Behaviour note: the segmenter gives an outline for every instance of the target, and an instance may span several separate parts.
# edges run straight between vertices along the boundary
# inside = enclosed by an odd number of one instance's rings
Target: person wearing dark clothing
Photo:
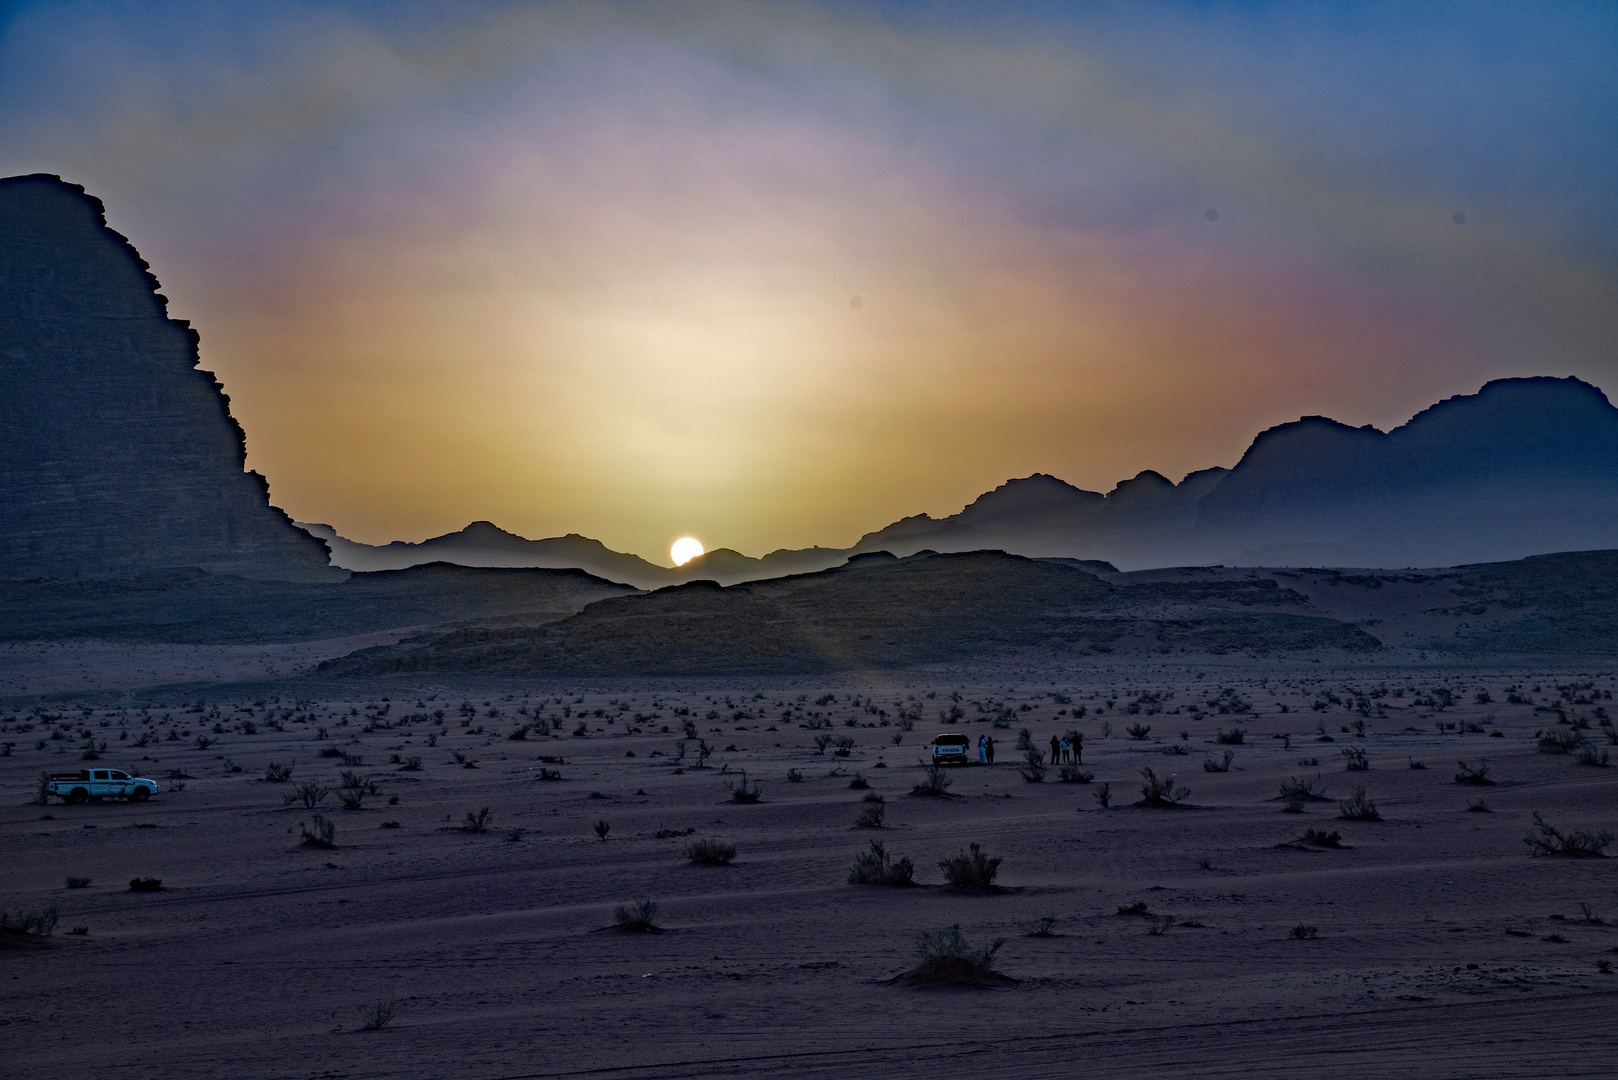
[[[994,740],[990,737],[986,737],[986,743],[987,763],[991,766],[994,762]]]
[[[1057,736],[1053,734],[1050,741],[1050,761],[1054,764],[1060,763],[1061,758],[1060,749],[1060,744]]]

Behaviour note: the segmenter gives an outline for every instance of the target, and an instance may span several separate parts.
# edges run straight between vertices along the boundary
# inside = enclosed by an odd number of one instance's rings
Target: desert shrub
[[[1094,790],[1092,794],[1099,808],[1105,809],[1110,806],[1110,782],[1104,782],[1099,787]]]
[[[1204,771],[1212,773],[1229,772],[1234,758],[1234,752],[1226,750],[1222,755],[1220,759],[1206,758],[1203,763]]]
[[[1057,920],[1055,915],[1044,915],[1036,919],[1034,927],[1028,936],[1039,937],[1054,937],[1053,927]]]
[[[761,784],[755,783],[749,786],[745,770],[741,772],[739,781],[727,785],[733,802],[748,804],[760,802]]]
[[[91,879],[86,876],[78,876],[70,875],[66,877],[66,887],[72,889],[86,888],[90,885]]]
[[[1234,726],[1229,732],[1219,730],[1216,736],[1216,742],[1223,744],[1239,745],[1244,743],[1246,731]]]
[[[1367,771],[1370,767],[1366,752],[1360,747],[1350,747],[1342,750],[1343,755],[1346,759],[1346,771]]]
[[[364,790],[370,785],[367,778],[360,776],[356,771],[344,769],[340,771],[340,790]]]
[[[1488,778],[1490,770],[1485,760],[1481,760],[1476,768],[1467,765],[1463,760],[1458,762],[1460,771],[1454,774],[1454,781],[1459,784],[1476,785],[1492,785],[1493,781]]]
[[[1037,749],[1030,747],[1024,754],[1025,764],[1019,768],[1019,773],[1026,782],[1036,783],[1042,782],[1046,773],[1043,753]]]
[[[1605,749],[1599,748],[1592,744],[1587,743],[1579,748],[1575,755],[1575,760],[1581,764],[1599,767],[1606,767],[1609,763],[1609,752]]]
[[[790,768],[786,774],[786,778],[789,782],[796,783],[802,782],[803,778],[802,772],[795,768]]]
[[[1320,801],[1327,801],[1328,797],[1324,793],[1324,783],[1318,775],[1312,780],[1303,780],[1293,776],[1281,784],[1279,798],[1289,801],[1303,802]]]
[[[1150,916],[1151,914],[1148,904],[1144,901],[1136,901],[1125,905],[1120,905],[1117,909],[1117,914],[1121,916]]]
[[[0,933],[18,936],[35,937],[46,937],[53,933],[58,921],[57,907],[51,906],[36,911],[20,910],[14,913],[0,909]]]
[[[1359,785],[1353,789],[1349,798],[1340,803],[1340,816],[1347,819],[1367,821],[1381,821],[1382,817],[1375,804],[1367,795],[1365,785]]]
[[[1418,761],[1412,757],[1408,757],[1408,765],[1411,770],[1424,770],[1426,767],[1424,762]]]
[[[560,781],[562,777],[559,770],[542,767],[538,770],[536,779],[542,781]]]
[[[940,861],[939,865],[948,884],[957,888],[991,889],[1002,858],[986,856],[976,842],[969,844],[969,850]]]
[[[422,758],[418,755],[410,755],[403,758],[400,763],[400,767],[401,771],[420,771],[422,767]]]
[[[1572,753],[1587,742],[1582,732],[1568,728],[1553,728],[1540,732],[1538,739],[1538,747],[1541,752]]]
[[[1065,762],[1058,766],[1058,774],[1060,782],[1088,784],[1093,780],[1093,773],[1085,770],[1076,762]]]
[[[952,783],[952,778],[942,766],[935,764],[929,764],[924,767],[924,779],[913,786],[911,794],[936,797],[944,796]]]
[[[985,947],[973,946],[962,934],[958,924],[944,930],[919,934],[916,950],[919,962],[915,967],[890,981],[902,981],[912,985],[952,985],[985,986],[1002,984],[1012,980],[994,968],[994,959],[1004,943],[1002,938]]]
[[[654,921],[659,905],[655,900],[643,899],[635,902],[617,905],[613,914],[613,925],[620,930],[642,932],[654,932],[659,930]]]
[[[857,772],[848,785],[852,789],[868,789],[870,785],[868,781],[860,774]]]
[[[492,820],[492,812],[489,807],[485,807],[475,812],[467,812],[460,827],[461,832],[480,833],[487,832]]]
[[[33,802],[38,805],[45,805],[49,803],[51,778],[49,771],[42,771],[37,781]]]
[[[690,862],[708,865],[729,865],[735,857],[736,846],[713,838],[699,838],[689,843],[685,849],[685,856]]]
[[[1311,940],[1316,938],[1318,933],[1318,928],[1312,925],[1298,924],[1293,927],[1290,932],[1291,937],[1298,940]]]
[[[1148,927],[1148,934],[1155,936],[1161,936],[1176,923],[1173,915],[1162,915],[1155,918]]]
[[[602,819],[596,821],[593,827],[593,830],[602,842],[606,840],[611,828],[610,822]]]
[[[1144,741],[1148,736],[1151,729],[1150,725],[1143,725],[1137,722],[1129,725],[1126,730],[1130,737],[1138,741]]]
[[[864,828],[882,828],[884,821],[886,808],[884,803],[879,802],[866,802],[862,805],[855,823],[855,827]]]
[[[312,817],[312,828],[307,824],[300,822],[301,841],[299,845],[327,849],[334,848],[335,824],[317,812]]]
[[[342,751],[338,748],[333,746],[324,748],[319,752],[318,756],[328,758],[339,758],[344,756]],[[324,729],[322,729],[322,735],[318,737],[324,738]]]
[[[1576,828],[1565,833],[1544,821],[1539,811],[1534,811],[1535,826],[1524,836],[1524,842],[1529,846],[1531,856],[1603,857],[1606,847],[1612,843],[1614,836],[1611,831]]]
[[[1341,835],[1336,831],[1317,830],[1312,828],[1306,830],[1297,842],[1312,846],[1326,848],[1342,848]]]
[[[1485,813],[1492,812],[1485,799],[1480,798],[1475,801],[1468,799],[1467,804],[1467,812],[1480,812]]]
[[[361,809],[366,793],[363,788],[354,788],[350,789],[340,789],[338,795],[344,810],[357,811]]]
[[[831,744],[832,736],[824,733],[818,733],[812,737],[817,753],[823,755],[827,747]]]
[[[374,1031],[381,1031],[390,1025],[394,1017],[395,1005],[385,1001],[361,1007],[362,1024],[363,1030]]]
[[[893,861],[885,850],[883,842],[872,840],[870,844],[870,850],[857,855],[848,878],[849,884],[868,884],[908,886],[913,884],[913,863],[909,857],[903,857]]]
[[[296,802],[301,802],[305,808],[314,810],[330,791],[314,781],[305,781],[295,785],[293,791],[283,797],[285,803],[289,805]]]
[[[1141,789],[1142,795],[1142,805],[1157,807],[1168,807],[1180,805],[1190,794],[1189,789],[1177,784],[1173,776],[1158,777],[1149,766],[1140,770],[1143,781]]]
[[[352,769],[363,764],[363,756],[340,751],[339,754],[345,767]]]
[[[162,880],[158,878],[145,877],[130,880],[129,885],[130,891],[145,892],[162,891]]]
[[[293,770],[293,765],[285,765],[272,761],[267,765],[264,780],[270,782],[286,782],[290,780]]]

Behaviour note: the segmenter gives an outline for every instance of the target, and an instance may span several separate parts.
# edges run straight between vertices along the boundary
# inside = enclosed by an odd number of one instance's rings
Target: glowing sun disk
[[[683,537],[673,544],[671,550],[671,557],[676,566],[681,566],[693,558],[704,554],[705,550],[700,541],[691,537]]]

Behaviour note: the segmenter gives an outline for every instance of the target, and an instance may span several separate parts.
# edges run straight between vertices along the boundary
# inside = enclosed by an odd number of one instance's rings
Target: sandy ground
[[[1618,828],[1618,771],[1538,750],[1534,733],[1564,717],[1603,748],[1613,672],[1293,666],[1234,662],[856,684],[837,680],[548,686],[496,683],[189,688],[5,705],[0,780],[5,909],[58,908],[61,923],[47,945],[0,942],[0,1074],[156,1077],[925,1076],[1612,1076],[1618,957],[1618,880],[1608,859],[1531,858],[1521,839],[1537,809],[1553,824]],[[979,943],[1004,938],[997,966],[1017,982],[994,990],[915,988],[883,982],[911,965],[917,933],[954,925]],[[183,786],[145,803],[31,804],[40,770],[78,766],[84,730],[109,746],[101,762]],[[311,811],[283,803],[293,785],[262,779],[271,760],[334,790],[344,767],[376,783],[360,810],[342,810],[335,790],[319,806],[337,827],[332,851],[298,845]],[[998,765],[952,769],[951,798],[914,797],[923,746],[941,730],[998,736]],[[1053,731],[1082,730],[1091,783],[1025,782],[1014,745],[1020,727],[1044,750]],[[873,837],[916,862],[918,889],[847,885],[849,864]],[[1002,859],[996,894],[946,888],[937,864],[972,841]],[[1142,767],[1173,772],[1190,791],[1188,809],[1137,808]],[[614,906],[643,896],[658,900],[660,935],[609,930]],[[1319,775],[1333,799],[1288,814],[1276,797],[1282,780]],[[736,844],[732,866],[690,865],[682,850],[698,836]],[[885,828],[853,828],[865,791],[849,787],[856,773],[887,801]],[[1362,782],[1385,820],[1343,820],[1336,802]],[[741,769],[764,786],[759,804],[735,804],[727,789]],[[1284,847],[1308,828],[1340,832],[1343,849]],[[1492,785],[1458,785],[1455,762],[1485,759]],[[396,1010],[385,1030],[363,1031],[363,1010],[384,1001]],[[812,745],[816,730],[856,741],[845,759]],[[1346,772],[1344,748],[1365,750],[1370,770]],[[483,806],[492,813],[486,833],[457,828]],[[714,754],[699,770],[686,719]],[[557,732],[507,737],[537,715]],[[952,690],[962,694],[960,723],[941,723]],[[162,892],[130,892],[135,876],[161,877]],[[1029,936],[1040,916],[1054,916],[1053,937]],[[1230,772],[1203,771],[1227,749]],[[1214,741],[1239,725],[1241,745]],[[1461,704],[1437,708],[1440,687]]]

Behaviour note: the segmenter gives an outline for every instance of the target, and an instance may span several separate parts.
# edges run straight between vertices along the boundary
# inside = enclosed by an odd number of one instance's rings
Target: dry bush
[[[1148,927],[1148,934],[1152,936],[1160,936],[1166,933],[1175,923],[1175,918],[1171,915],[1162,915],[1156,917]]]
[[[1614,834],[1608,830],[1593,830],[1586,828],[1575,828],[1565,833],[1544,821],[1540,812],[1534,811],[1535,826],[1524,836],[1524,841],[1529,847],[1531,856],[1604,857],[1605,848],[1613,842]]]
[[[1460,771],[1454,774],[1454,781],[1459,784],[1476,785],[1492,785],[1493,781],[1488,778],[1490,770],[1485,759],[1480,761],[1479,765],[1475,768],[1470,766],[1464,761],[1458,761]]]
[[[870,844],[870,850],[857,855],[848,878],[848,884],[869,884],[903,886],[913,885],[913,863],[909,857],[902,857],[895,861],[885,851],[883,842],[872,840]]]
[[[1318,933],[1318,928],[1312,925],[1298,924],[1291,929],[1290,934],[1291,937],[1298,940],[1312,940],[1316,938]]]
[[[312,815],[312,830],[309,824],[300,822],[301,841],[299,845],[327,849],[334,848],[335,824],[318,812]]]
[[[886,805],[880,801],[867,801],[862,806],[856,820],[855,827],[862,828],[883,828]]]
[[[613,924],[615,928],[626,931],[645,932],[657,932],[662,929],[653,922],[659,906],[655,900],[643,899],[632,903],[618,905],[613,914]]]
[[[1148,736],[1151,729],[1150,725],[1143,725],[1137,722],[1129,725],[1126,729],[1127,733],[1134,739],[1138,741],[1144,741]]]
[[[1181,805],[1190,793],[1189,789],[1177,784],[1173,776],[1158,777],[1149,766],[1140,770],[1143,780],[1141,805],[1153,807],[1171,807]]]
[[[1323,848],[1342,848],[1341,835],[1336,831],[1319,830],[1311,828],[1306,830],[1296,843]]]
[[[1366,753],[1361,747],[1350,747],[1342,750],[1343,755],[1346,759],[1346,771],[1369,771],[1370,765]]]
[[[785,778],[790,782],[797,783],[802,782],[803,778],[802,772],[795,768],[789,768]]]
[[[1004,941],[998,939],[986,947],[974,947],[962,934],[958,924],[947,929],[921,933],[917,943],[918,965],[889,981],[906,983],[910,985],[989,986],[1001,985],[1014,981],[994,968],[994,960]]]
[[[1058,766],[1058,774],[1060,782],[1087,784],[1093,780],[1093,773],[1084,769],[1076,762],[1065,762]]]
[[[1586,743],[1575,752],[1575,759],[1578,763],[1598,767],[1607,767],[1609,763],[1609,752],[1605,749],[1599,748],[1592,744]]]
[[[1279,798],[1291,802],[1306,802],[1329,801],[1329,797],[1325,794],[1323,781],[1318,774],[1313,780],[1302,780],[1293,776],[1281,784]]]
[[[947,790],[952,784],[952,779],[942,765],[930,764],[924,767],[924,779],[913,786],[911,794],[934,797],[941,797],[947,794]]]
[[[162,879],[149,877],[130,879],[129,885],[130,891],[147,892],[163,891]]]
[[[22,937],[44,938],[51,935],[58,922],[58,912],[56,907],[51,906],[36,911],[20,910],[14,913],[0,909],[0,933]]]
[[[1234,726],[1229,732],[1219,730],[1215,738],[1218,743],[1236,745],[1244,743],[1246,731]]]
[[[1365,786],[1359,785],[1353,789],[1349,798],[1340,803],[1340,816],[1347,819],[1366,821],[1382,821],[1382,816],[1373,800],[1368,798]]]
[[[1203,761],[1203,771],[1214,773],[1229,772],[1234,758],[1234,752],[1226,750],[1222,755],[1220,759],[1208,758]]]
[[[492,812],[489,807],[485,807],[476,812],[467,812],[460,827],[461,831],[471,833],[480,833],[487,832],[492,820]]]
[[[1026,782],[1037,783],[1043,781],[1046,771],[1043,752],[1031,747],[1024,754],[1025,764],[1019,769],[1019,773]]]
[[[91,879],[86,876],[75,876],[71,875],[66,877],[66,887],[72,889],[86,888],[90,885]]]
[[[1092,792],[1093,797],[1100,808],[1105,809],[1110,806],[1110,782],[1104,782]]]
[[[759,803],[761,792],[761,785],[756,782],[749,787],[746,770],[742,770],[739,781],[728,785],[733,803]]]
[[[737,854],[735,845],[712,838],[700,838],[689,843],[685,849],[685,856],[690,862],[708,865],[729,865]]]
[[[602,842],[606,840],[611,828],[610,822],[603,819],[594,822],[593,830]]]
[[[994,888],[993,882],[1002,858],[986,856],[976,842],[969,844],[969,850],[952,857],[941,860],[939,864],[948,884],[956,888],[985,890]]]
[[[1058,936],[1053,931],[1053,927],[1057,920],[1055,915],[1044,915],[1036,919],[1033,929],[1028,936],[1037,937],[1053,937]]]
[[[394,1017],[395,1006],[390,1001],[361,1007],[363,1030],[374,1031],[381,1031],[390,1025]]]
[[[1549,728],[1538,735],[1538,747],[1541,752],[1573,753],[1587,741],[1581,732],[1568,728]]]
[[[290,805],[297,802],[301,802],[305,808],[314,810],[330,791],[314,781],[307,781],[296,784],[292,792],[283,796],[284,803]]]
[[[272,760],[266,768],[264,780],[270,782],[286,782],[290,780],[293,770],[293,765],[283,765]]]
[[[344,810],[353,811],[361,810],[366,793],[363,788],[356,788],[348,789],[339,789],[338,795]]]

